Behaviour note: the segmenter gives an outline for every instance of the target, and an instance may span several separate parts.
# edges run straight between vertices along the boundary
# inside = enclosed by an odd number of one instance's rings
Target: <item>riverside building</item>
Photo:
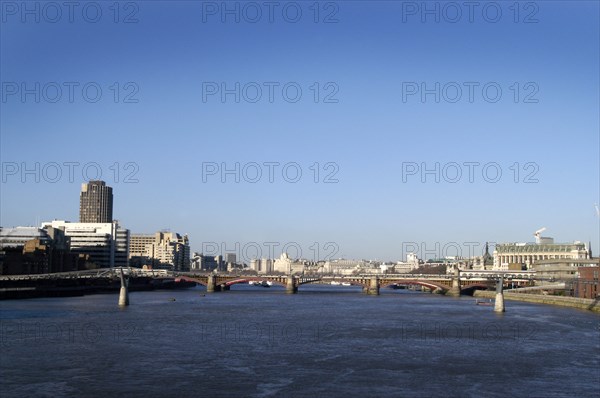
[[[190,249],[188,236],[170,232],[162,232],[151,234],[131,234],[129,257],[132,265],[139,267],[145,265],[160,269],[167,269],[177,271],[185,271],[190,270]]]
[[[78,223],[62,220],[55,220],[50,222],[44,222],[41,228],[46,228],[50,227],[62,230],[66,236],[70,239],[70,246],[72,252],[89,256],[89,261],[94,262],[97,268],[125,267],[128,266],[129,249],[129,230],[121,227],[117,221],[106,223]]]
[[[534,264],[545,260],[563,260],[575,267],[579,265],[578,260],[585,260],[590,258],[590,247],[579,241],[571,243],[554,243],[554,238],[542,238],[539,242],[533,243],[509,243],[497,244],[493,254],[494,263],[493,270],[523,269],[527,270],[534,269]]]

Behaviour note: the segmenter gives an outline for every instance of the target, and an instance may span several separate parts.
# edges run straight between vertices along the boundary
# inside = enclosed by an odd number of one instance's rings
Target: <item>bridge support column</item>
[[[286,293],[290,294],[294,294],[297,293],[298,289],[298,284],[296,279],[293,275],[289,275],[287,278],[286,289]]]
[[[461,290],[460,277],[460,272],[458,268],[455,268],[454,272],[454,276],[452,280],[452,287],[446,292],[446,296],[447,295],[455,297],[459,297],[460,295]]]
[[[503,291],[503,279],[501,276],[497,284],[495,302],[494,307],[494,311],[502,313],[505,312],[504,298]]]
[[[367,294],[372,295],[380,295],[379,286],[378,278],[376,277],[372,277],[369,282],[369,285],[367,290]]]
[[[128,292],[128,279],[126,282],[123,272],[122,268],[120,271],[121,272],[120,277],[121,284],[119,298],[118,305],[121,307],[127,306],[129,305]]]
[[[207,283],[207,293],[212,293],[220,290],[217,285],[216,282],[216,277],[212,274],[208,276]]]

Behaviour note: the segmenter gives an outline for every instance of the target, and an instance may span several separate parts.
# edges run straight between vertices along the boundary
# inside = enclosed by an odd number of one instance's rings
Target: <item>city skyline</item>
[[[600,249],[600,221],[593,206],[599,202],[598,49],[597,3],[581,2],[575,7],[565,7],[559,2],[540,3],[536,15],[522,3],[517,16],[507,3],[498,22],[478,12],[470,22],[465,9],[459,22],[423,14],[398,3],[339,2],[333,9],[320,2],[318,19],[306,3],[298,23],[276,12],[272,23],[264,18],[253,24],[245,13],[237,20],[198,3],[166,9],[144,1],[135,13],[123,9],[119,17],[133,16],[137,23],[114,23],[112,10],[103,10],[105,19],[95,24],[86,20],[22,23],[19,15],[6,14],[1,39],[2,104],[0,114],[2,173],[0,225],[35,225],[53,218],[78,220],[75,194],[84,180],[103,179],[115,191],[114,217],[133,232],[149,232],[168,228],[189,235],[193,251],[201,251],[201,243],[298,242],[306,253],[316,241],[322,252],[329,241],[338,245],[337,258],[403,259],[402,243],[444,244],[531,241],[533,232],[544,225],[557,242],[579,240]],[[25,41],[25,37],[42,33],[43,40]],[[94,48],[93,52],[81,53],[82,46]]]
[[[80,1],[0,0],[0,389],[3,398],[30,396],[73,396],[376,397],[600,396],[600,328],[600,9],[600,0],[513,0],[509,1],[383,0],[212,1],[196,0],[86,0]]]
[[[192,246],[191,252],[207,255],[221,256],[232,255],[237,256],[241,263],[248,265],[254,259],[275,259],[284,253],[291,254],[291,259],[303,259],[311,261],[324,261],[342,259],[364,260],[386,262],[404,261],[413,254],[421,260],[429,260],[454,258],[467,259],[483,255],[487,249],[489,243],[494,251],[496,244],[506,244],[535,243],[529,240],[497,242],[488,240],[483,243],[476,241],[459,242],[450,240],[442,242],[420,242],[410,241],[402,242],[401,256],[394,258],[370,257],[349,257],[340,252],[340,248],[337,242],[308,242],[304,245],[296,241],[283,242],[274,240],[262,242],[252,241],[242,242],[238,241],[220,242],[207,240]],[[110,207],[112,215],[113,196],[111,187],[101,180],[93,180],[88,184],[83,182],[80,194],[80,216],[86,208],[86,213],[103,213],[101,217],[106,217],[106,208]],[[540,238],[542,232],[546,230],[545,226],[532,234],[538,244],[540,239],[554,242],[554,238]],[[157,232],[139,231],[133,231],[134,235],[141,236],[145,235],[153,239]],[[592,247],[590,241],[571,240],[559,243],[566,243],[581,242],[589,251]],[[89,221],[83,221],[78,222],[105,223],[119,222],[119,220]],[[158,233],[171,232],[172,228],[168,227],[160,229]],[[70,223],[68,218],[53,217],[54,221],[61,220]],[[44,227],[49,221],[44,222],[33,227]],[[95,191],[87,193],[91,187],[95,187]]]

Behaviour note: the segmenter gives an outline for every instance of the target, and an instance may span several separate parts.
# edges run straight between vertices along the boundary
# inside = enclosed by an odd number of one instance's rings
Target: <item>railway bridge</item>
[[[405,274],[367,274],[342,276],[320,275],[234,275],[210,273],[206,274],[190,273],[175,273],[175,281],[187,281],[206,286],[207,292],[211,293],[230,290],[233,284],[266,281],[285,287],[287,293],[296,293],[301,285],[313,283],[328,283],[335,282],[361,286],[364,292],[371,295],[379,295],[380,289],[393,285],[419,285],[435,292],[453,296],[457,296],[470,290],[493,288],[501,277],[505,287],[511,287],[532,286],[535,273],[531,271],[512,271],[508,272],[480,271],[460,271],[456,270],[454,274],[440,275]]]

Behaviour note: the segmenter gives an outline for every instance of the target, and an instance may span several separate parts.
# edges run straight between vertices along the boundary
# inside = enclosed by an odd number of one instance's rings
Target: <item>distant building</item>
[[[234,253],[226,253],[225,256],[225,262],[228,264],[236,264],[236,254]]]
[[[79,219],[81,223],[112,223],[113,219],[113,197],[112,188],[106,185],[104,181],[91,181],[88,183],[83,183],[81,188],[80,197],[80,215]]]
[[[218,259],[214,256],[206,256],[201,253],[194,253],[192,258],[190,267],[191,271],[208,271],[212,272],[213,271],[218,270],[219,266]]]
[[[273,271],[273,259],[261,258],[263,259],[252,259],[249,265],[248,270],[254,271],[260,274],[271,274]]]
[[[154,261],[152,257],[154,253],[153,248],[150,247],[154,244],[156,239],[155,234],[131,234],[130,239],[129,258],[130,266],[138,268],[147,265],[151,267],[154,265]],[[149,246],[151,250],[148,250]]]
[[[23,247],[27,241],[34,239],[39,239],[42,241],[49,241],[50,239],[47,229],[35,227],[20,227],[8,228],[0,227],[0,250],[7,248]]]
[[[273,260],[271,259],[264,258],[260,260],[258,273],[265,274],[269,274],[273,272],[274,271]]]
[[[87,260],[87,256],[71,252],[70,247],[70,240],[62,230],[50,227],[46,229],[31,227],[17,227],[15,228],[0,228],[0,275],[34,274],[77,271],[92,266]]]
[[[151,266],[155,269],[169,269],[177,271],[186,271],[190,269],[190,249],[188,236],[169,232],[157,232],[153,235],[141,234],[131,234],[129,257],[132,266],[141,267],[145,265]]]
[[[286,252],[282,253],[280,257],[274,261],[273,270],[276,272],[280,272],[286,274],[290,274],[291,272],[291,267],[292,261],[288,256]]]
[[[567,281],[572,282],[580,275],[579,270],[585,268],[593,267],[599,264],[599,259],[549,259],[547,260],[538,260],[533,264],[532,269],[536,271],[536,277],[544,280]]]
[[[402,262],[398,261],[394,266],[395,272],[400,273],[407,273],[413,270],[418,268],[421,262],[416,254],[411,252],[406,255],[406,261]]]
[[[493,270],[494,260],[493,256],[489,252],[489,246],[487,241],[485,247],[485,252],[483,256],[476,256],[471,259],[470,269],[479,271],[486,270]]]
[[[275,272],[283,273],[287,275],[292,274],[296,274],[303,273],[306,267],[307,263],[306,261],[298,260],[292,260],[285,251],[279,258],[274,261],[272,270]]]
[[[224,262],[223,257],[222,255],[218,255],[214,257],[215,261],[217,264],[217,270],[220,271],[226,271],[227,269],[226,263]]]
[[[128,266],[129,248],[129,230],[123,228],[115,221],[108,223],[77,223],[61,220],[56,220],[49,222],[42,223],[42,228],[46,228],[50,227],[64,231],[64,233],[70,240],[71,251],[77,253],[89,256],[89,260],[96,264],[97,268],[124,267]]]
[[[586,267],[578,267],[578,277],[573,286],[574,297],[593,299],[600,298],[600,266],[590,266]]]
[[[344,275],[350,275],[358,272],[362,263],[361,261],[344,259],[336,259],[334,260],[330,260],[325,262],[323,269],[325,274]]]
[[[571,243],[555,243],[552,238],[545,237],[538,239],[541,243],[511,243],[497,244],[493,256],[493,270],[505,270],[519,268],[528,270],[534,268],[533,265],[542,260],[552,260],[556,259],[567,260],[572,260],[574,267],[577,263],[577,260],[589,258],[589,254],[588,249],[584,243],[578,241]]]

